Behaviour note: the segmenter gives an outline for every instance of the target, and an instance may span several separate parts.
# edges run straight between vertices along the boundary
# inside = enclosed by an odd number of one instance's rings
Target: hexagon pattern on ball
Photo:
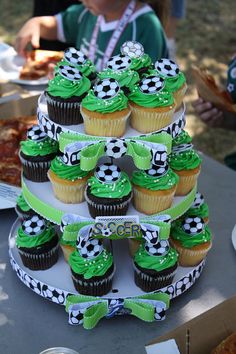
[[[159,166],[152,164],[151,168],[147,170],[144,171],[149,175],[153,177],[158,177],[156,178],[163,176],[167,173],[169,168],[168,164],[167,164],[163,166]]]
[[[111,139],[110,141],[109,139],[105,146],[105,151],[106,155],[110,157],[115,159],[120,158],[126,154],[127,150],[127,145],[125,141],[121,139]]]
[[[168,157],[167,153],[167,149],[165,145],[160,145],[159,144],[158,149],[153,149],[151,150],[152,156],[152,164],[160,166],[162,166],[166,165],[167,161],[167,157]]]
[[[124,55],[117,55],[110,58],[107,63],[107,67],[108,69],[112,69],[114,71],[120,71],[125,70],[129,68],[131,64],[131,60],[128,56]]]
[[[190,217],[186,217],[182,222],[182,225],[183,229],[186,233],[190,235],[194,235],[200,233],[204,230],[204,224],[205,226],[204,220],[200,217],[194,217],[188,216]]]
[[[71,81],[81,80],[82,76],[81,72],[78,69],[71,65],[60,65],[58,69],[59,73],[65,78]]]
[[[23,221],[22,226],[22,230],[28,235],[33,237],[38,235],[44,231],[46,227],[46,225],[45,220],[41,217],[37,215],[33,215],[35,216],[28,218]]]
[[[104,183],[113,183],[119,180],[119,179],[121,175],[121,171],[119,167],[111,163],[104,163],[96,168],[95,174],[99,181],[103,182]]]
[[[138,58],[144,55],[144,49],[141,43],[134,41],[128,41],[122,44],[120,51],[121,50],[122,55],[126,55],[131,58]]]
[[[168,252],[170,247],[169,244],[168,240],[160,240],[158,243],[154,244],[149,243],[145,243],[145,248],[148,253],[153,256],[164,256]]]
[[[71,64],[77,65],[81,65],[85,63],[87,59],[86,55],[81,51],[76,49],[77,48],[70,47],[65,50],[64,55],[65,60],[69,62]]]
[[[139,84],[140,90],[145,94],[155,94],[163,89],[164,85],[164,79],[160,78],[162,77],[154,76],[149,76],[149,77],[142,79],[140,83]]]
[[[109,78],[108,79],[104,79],[97,82],[93,89],[94,91],[94,93],[98,98],[106,100],[107,99],[111,99],[115,97],[119,92],[120,91],[120,87],[118,83],[115,79]]]
[[[168,77],[173,77],[178,75],[180,70],[179,69],[179,68],[175,62],[169,59],[164,58],[157,61],[156,61],[155,65],[155,69],[162,75]]]
[[[47,134],[41,130],[39,126],[37,125],[33,125],[29,130],[28,128],[27,134],[27,138],[30,140],[38,142],[45,140],[47,138]]]
[[[197,208],[201,206],[204,202],[204,198],[202,194],[199,192],[197,192],[195,196],[195,198],[193,204],[192,203],[191,208]]]

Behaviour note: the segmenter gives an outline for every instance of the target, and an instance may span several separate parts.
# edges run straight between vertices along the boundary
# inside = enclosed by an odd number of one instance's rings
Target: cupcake
[[[70,255],[69,260],[73,282],[76,289],[80,294],[94,296],[102,296],[108,293],[111,289],[115,268],[114,270],[113,258],[110,252],[103,248],[102,241],[99,239],[93,237],[91,224],[80,229],[76,243],[77,249]]]
[[[175,105],[173,96],[164,86],[164,79],[158,76],[147,76],[141,80],[139,84],[134,87],[128,97],[131,110],[131,126],[140,132],[144,133],[148,133],[157,131],[166,126],[169,125],[172,120],[174,113],[175,109]]]
[[[137,210],[145,214],[150,215],[155,214],[161,211],[169,208],[172,204],[177,185],[179,179],[177,175],[168,167],[168,163],[163,166],[159,166],[153,165],[149,170],[141,171],[135,171],[133,172],[131,181],[133,186],[134,201],[134,205]]]
[[[154,225],[149,224],[145,224],[141,226],[141,230],[145,241],[139,248],[134,257],[134,277],[136,285],[144,291],[147,292],[151,292],[167,286],[171,284],[175,274],[178,264],[178,256],[176,250],[170,247],[168,240],[160,240],[158,236],[158,227]]]
[[[111,163],[104,163],[96,168],[95,175],[89,178],[86,189],[85,194],[85,198],[88,204],[90,215],[94,218],[98,216],[105,216],[126,215],[132,196],[132,189],[131,184],[129,178],[127,174],[121,171],[119,167]]]
[[[155,64],[155,68],[160,76],[165,79],[165,87],[168,91],[172,93],[174,97],[176,105],[175,109],[178,110],[182,104],[187,88],[186,79],[184,75],[179,69],[176,63],[169,59],[164,58],[164,59],[157,60]]]
[[[16,203],[15,210],[20,219],[25,219],[32,216],[36,214],[27,203],[22,193],[17,197]]]
[[[172,224],[170,240],[171,245],[175,248],[179,255],[179,263],[181,266],[188,267],[195,266],[201,262],[206,256],[212,245],[210,229],[205,224],[203,219],[199,217],[193,217],[189,216],[182,220],[178,220]]]
[[[130,110],[128,107],[128,100],[118,83],[115,79],[109,78],[99,81],[82,101],[81,106],[81,111],[84,121],[84,126],[86,134],[98,136],[120,137],[125,134],[127,120],[130,114]]]
[[[197,192],[193,203],[189,209],[187,211],[184,216],[195,216],[200,217],[205,221],[203,222],[208,223],[209,219],[209,208],[207,204],[204,199],[203,195],[201,193]]]
[[[83,123],[83,120],[80,114],[80,105],[82,100],[86,95],[90,88],[91,84],[88,78],[82,75],[82,74],[78,69],[73,66],[68,64],[69,65],[59,65],[56,72],[55,77],[49,81],[47,90],[45,91],[45,95],[46,99],[49,118],[53,121],[59,124],[64,125],[74,125]]]
[[[138,42],[134,41],[127,41],[121,46],[120,50],[122,55],[128,56],[131,60],[131,62],[130,69],[136,71],[141,75],[148,71],[152,66],[152,61],[149,55],[144,53],[144,49],[142,45]]]
[[[58,256],[58,237],[53,227],[44,220],[44,219],[37,215],[31,217],[24,220],[21,227],[18,230],[16,240],[16,245],[22,261],[24,266],[32,270],[45,270],[50,268],[57,262]]]
[[[41,131],[38,125],[34,125],[28,130],[27,135],[27,140],[20,143],[20,150],[19,155],[22,165],[23,171],[23,175],[28,179],[35,182],[44,182],[48,181],[47,173],[50,167],[51,162],[57,154],[58,150],[58,143],[48,137],[45,133]]]
[[[52,184],[53,191],[56,198],[63,202],[68,204],[73,203],[80,203],[84,201],[84,193],[87,181],[91,173],[86,171],[81,170],[79,160],[78,163],[74,165],[69,165],[65,163],[64,156],[57,156],[52,162],[50,168],[48,172],[48,177]]]
[[[130,69],[131,64],[131,60],[128,56],[122,55],[117,55],[111,58],[110,58],[108,62],[107,61],[107,66],[102,72],[98,73],[98,77],[102,80],[108,78],[112,78],[116,80],[119,84],[122,89],[126,94],[130,93],[131,89],[139,80],[139,74],[135,71]]]
[[[182,196],[187,194],[196,186],[198,176],[200,172],[201,166],[202,161],[198,154],[192,148],[192,144],[185,144],[179,145],[174,147],[170,156],[170,166],[173,170],[179,177],[179,180],[176,192],[176,196]]]
[[[182,130],[180,134],[172,140],[172,145],[173,147],[179,145],[187,144],[191,144],[192,143],[192,139],[188,133],[184,130]]]
[[[96,78],[96,69],[94,65],[87,57],[83,52],[72,47],[68,47],[64,52],[64,56],[62,60],[57,64],[56,71],[58,70],[59,66],[64,65],[71,65],[75,67],[80,71],[83,76],[87,77],[90,81],[94,81]]]

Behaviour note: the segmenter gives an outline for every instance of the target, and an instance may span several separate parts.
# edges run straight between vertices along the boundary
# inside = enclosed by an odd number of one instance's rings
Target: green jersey
[[[145,51],[151,58],[153,62],[161,58],[168,56],[165,37],[161,23],[153,10],[148,5],[144,5],[143,7],[134,12],[130,19],[128,24],[120,37],[112,54],[113,55],[119,54],[121,45],[126,41],[130,40],[140,42],[143,46]],[[76,48],[84,52],[84,54],[88,56],[90,44],[97,19],[84,5],[73,5],[66,10],[66,11],[56,15],[58,30],[58,39],[65,42],[73,43]],[[99,69],[108,44],[113,32],[116,28],[118,21],[115,21],[106,23],[103,17],[99,30],[97,41],[95,56],[95,64]]]

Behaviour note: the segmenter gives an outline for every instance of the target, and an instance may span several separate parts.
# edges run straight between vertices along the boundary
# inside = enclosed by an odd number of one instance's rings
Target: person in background
[[[193,109],[194,107],[195,112],[202,121],[210,127],[218,128],[222,128],[236,131],[236,112],[234,113],[223,111],[214,106],[211,102],[204,101],[200,96],[197,100],[192,103]],[[232,60],[229,65],[227,77],[227,90],[231,96],[233,102],[236,104],[236,55]],[[225,157],[225,162],[227,166],[235,170],[236,170],[236,152]]]
[[[59,40],[66,43],[70,43],[78,49],[82,50],[96,65],[100,70],[105,66],[106,62],[110,57],[119,53],[121,45],[128,40],[132,40],[139,41],[144,47],[145,52],[150,55],[153,61],[163,57],[168,57],[168,53],[166,43],[164,31],[159,19],[155,12],[156,6],[164,8],[165,0],[143,1],[115,0],[117,1],[103,0],[82,0],[82,4],[72,5],[65,11],[53,16],[47,16],[35,17],[26,22],[19,32],[16,37],[15,48],[20,55],[24,55],[27,46],[30,42],[34,48],[39,48],[39,37],[49,40]]]

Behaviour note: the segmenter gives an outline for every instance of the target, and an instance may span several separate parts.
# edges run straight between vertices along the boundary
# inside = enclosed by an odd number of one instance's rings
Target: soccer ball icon
[[[105,147],[105,149],[106,155],[110,157],[110,158],[114,158],[116,159],[121,157],[124,156],[127,150],[127,145],[124,140],[120,139],[112,139],[108,141]]]
[[[101,80],[94,86],[94,93],[96,96],[97,97],[101,99],[109,99],[113,98],[117,95],[120,90],[120,87],[118,83],[115,79],[109,78]]]
[[[148,244],[152,245],[157,244],[159,236],[159,231],[160,231],[159,227],[154,225],[148,224],[142,224],[141,226],[140,224],[140,229],[144,239],[145,239]]]
[[[47,138],[47,134],[41,130],[39,126],[37,125],[33,125],[29,130],[28,128],[27,134],[27,138],[30,140],[39,142],[45,140]]]
[[[103,250],[103,246],[101,240],[100,240],[96,238],[91,239],[91,238],[88,240],[83,240],[80,244],[80,248],[77,244],[77,248],[80,254],[83,258],[89,259],[96,258]]]
[[[167,150],[166,146],[160,144],[158,148],[159,149],[153,149],[151,150],[152,156],[152,164],[160,166],[162,166],[166,165],[167,157]]]
[[[104,237],[108,237],[112,235],[112,230],[111,232],[110,228],[105,225],[104,225],[101,231],[101,233]]]
[[[164,79],[160,77],[156,76],[150,76],[141,80],[140,84],[139,85],[141,91],[145,94],[154,94],[160,91],[164,86]]]
[[[146,241],[145,246],[145,248],[148,253],[153,256],[162,256],[166,254],[169,250],[169,242],[166,240],[161,240],[155,244],[147,243]]]
[[[157,177],[158,178],[166,174],[168,170],[168,164],[167,164],[163,166],[158,166],[153,164],[150,169],[144,171],[147,173],[147,174],[153,177]]]
[[[155,69],[162,75],[166,77],[173,77],[178,75],[180,70],[176,63],[173,61],[165,58],[157,61],[156,61],[155,65]]]
[[[70,47],[66,49],[64,53],[64,58],[68,63],[76,65],[80,65],[84,64],[87,60],[87,58],[83,52],[75,49],[76,48]]]
[[[131,58],[138,58],[142,56],[143,56],[144,52],[144,48],[143,47],[139,42],[133,41],[126,41],[121,47],[121,53],[124,55],[126,55]]]
[[[44,219],[37,215],[35,215],[33,216],[28,218],[23,221],[22,225],[22,229],[24,232],[25,233],[30,236],[36,236],[40,234],[44,231],[46,227],[46,223]]]
[[[71,81],[81,80],[82,76],[81,72],[78,69],[71,65],[60,65],[58,69],[59,73],[65,78]]]
[[[96,176],[99,180],[100,181],[104,183],[112,183],[118,181],[121,175],[121,171],[119,167],[111,163],[104,163],[96,168],[95,174]]]
[[[107,67],[107,68],[112,70],[115,71],[121,71],[127,69],[128,69],[131,64],[131,60],[128,56],[122,55],[117,55],[112,57],[108,60]]]
[[[195,198],[193,204],[192,203],[191,208],[197,208],[201,206],[204,202],[204,198],[202,194],[199,192],[197,192],[195,196]]]
[[[190,235],[194,235],[200,233],[204,230],[204,220],[200,217],[192,217],[190,216],[186,218],[182,221],[182,227],[185,233],[189,234]]]

